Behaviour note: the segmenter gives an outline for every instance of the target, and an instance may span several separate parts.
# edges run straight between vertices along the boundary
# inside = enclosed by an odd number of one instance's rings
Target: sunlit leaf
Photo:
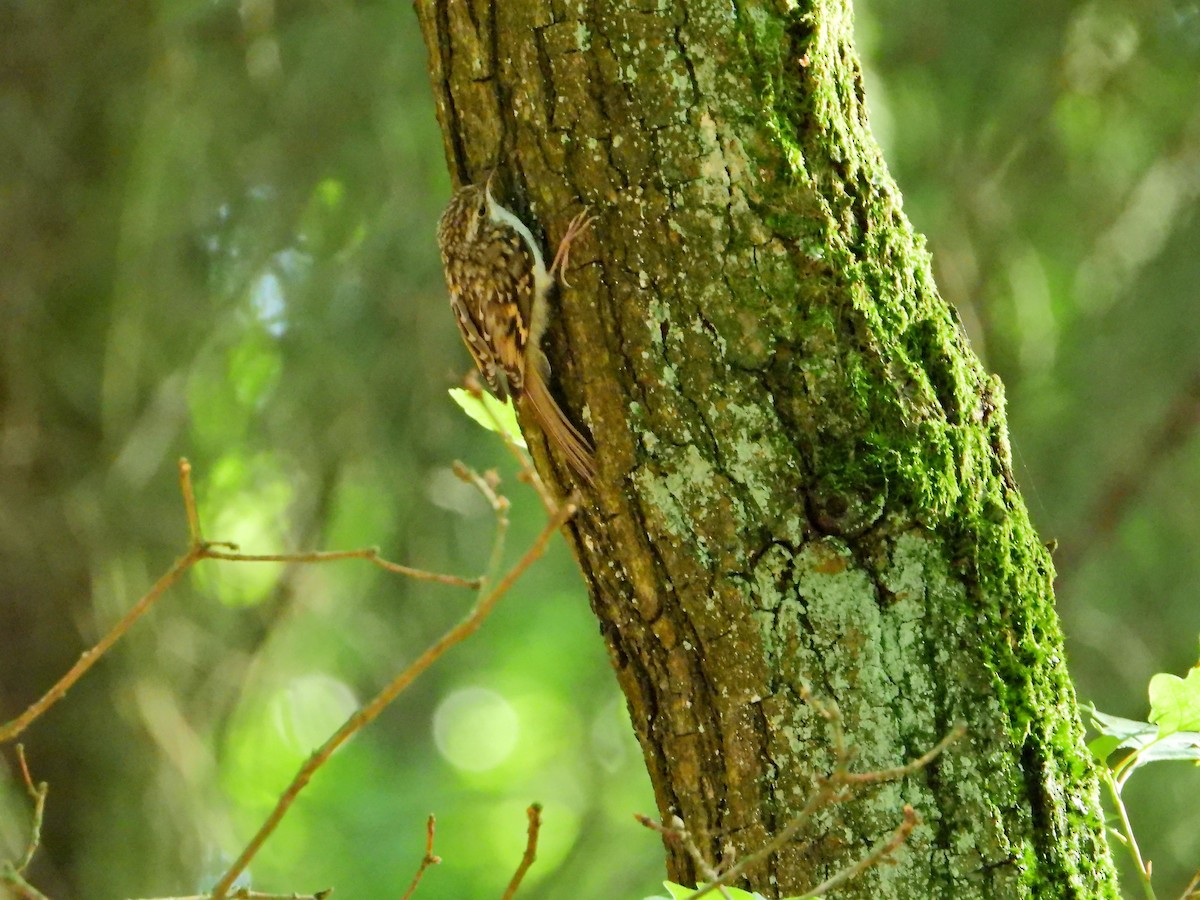
[[[1104,713],[1092,706],[1088,710],[1092,720],[1090,726],[1101,734],[1117,738],[1119,747],[1137,747],[1145,744],[1157,734],[1157,730],[1151,723],[1135,720],[1130,720]]]
[[[1127,749],[1137,751],[1138,755],[1134,768],[1156,761],[1183,760],[1200,761],[1200,732],[1182,731],[1161,735],[1159,729],[1151,723],[1125,719],[1103,713],[1093,707],[1088,710],[1092,720],[1090,725],[1103,735],[1089,743],[1089,748],[1102,762],[1117,749]]]
[[[1151,745],[1139,754],[1139,762],[1144,763],[1162,761],[1191,761],[1200,762],[1200,732],[1181,731],[1175,732]]]
[[[706,885],[701,882],[696,888],[689,888],[670,882],[663,882],[671,895],[671,900],[683,900],[692,896]],[[732,900],[765,900],[761,894],[747,892],[743,890],[726,886],[725,891]],[[715,893],[711,896],[720,897],[720,893]]]
[[[1165,672],[1153,675],[1148,686],[1151,709],[1149,720],[1159,725],[1159,734],[1164,737],[1180,731],[1200,731],[1200,668],[1192,668],[1185,679]]]
[[[1121,742],[1117,737],[1110,735],[1105,735],[1088,742],[1088,749],[1099,762],[1105,763],[1110,755],[1119,748]]]
[[[475,394],[460,388],[454,388],[449,391],[452,398],[474,421],[491,431],[508,435],[514,443],[523,448],[526,444],[520,430],[513,405],[508,401],[502,403],[488,393]]]

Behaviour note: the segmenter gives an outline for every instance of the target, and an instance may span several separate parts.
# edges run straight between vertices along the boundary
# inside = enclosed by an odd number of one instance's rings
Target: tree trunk
[[[579,242],[547,339],[555,386],[570,414],[594,434],[600,474],[572,528],[577,554],[637,730],[662,814],[680,816],[711,861],[728,864],[760,848],[802,808],[815,777],[835,764],[831,727],[803,692],[837,704],[860,772],[898,765],[930,748],[960,719],[969,733],[934,764],[901,782],[875,787],[820,813],[796,841],[749,870],[741,884],[771,897],[795,895],[862,856],[895,828],[907,803],[924,818],[892,865],[873,866],[838,896],[882,898],[1116,897],[1116,883],[1052,601],[1052,563],[1030,524],[1011,471],[1002,386],[972,354],[955,313],[939,298],[921,238],[913,233],[868,126],[848,2],[604,2],[417,0],[450,170],[462,181],[480,181],[494,168],[505,200],[551,248],[583,203],[599,217],[592,236]],[[698,876],[685,852],[668,845],[669,877],[691,885]],[[569,474],[541,451],[539,468],[564,484]]]

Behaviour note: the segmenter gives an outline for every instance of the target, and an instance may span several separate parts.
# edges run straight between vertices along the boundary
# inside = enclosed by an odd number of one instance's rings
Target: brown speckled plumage
[[[551,268],[547,271],[539,249],[528,229],[492,196],[489,184],[463,186],[453,195],[438,224],[438,239],[452,308],[464,340],[491,391],[502,400],[511,395],[516,403],[525,400],[548,438],[578,474],[590,483],[596,474],[590,446],[554,400],[544,382],[548,368],[539,346],[545,324],[546,306],[555,275],[567,266],[570,242],[589,227],[591,221],[582,213],[571,222]]]

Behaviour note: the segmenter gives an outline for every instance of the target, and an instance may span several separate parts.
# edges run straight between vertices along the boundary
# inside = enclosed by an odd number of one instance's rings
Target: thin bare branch
[[[16,873],[23,874],[30,864],[40,845],[41,832],[44,816],[45,804],[48,792],[48,785],[45,781],[35,785],[28,766],[23,745],[18,744],[16,750],[19,766],[26,789],[33,803],[33,814],[29,840],[25,852],[14,868]]]
[[[1200,871],[1199,869],[1189,882],[1180,896],[1179,900],[1193,900],[1193,898],[1200,897]]]
[[[133,624],[150,610],[166,591],[180,579],[184,573],[203,557],[205,552],[202,545],[196,545],[177,561],[92,648],[86,650],[62,678],[18,717],[0,727],[0,743],[11,741],[21,734],[49,708],[61,699],[68,691],[130,628]]]
[[[906,805],[903,811],[904,819],[886,842],[882,842],[867,855],[853,865],[841,870],[802,896],[805,900],[823,896],[835,888],[844,884],[892,854],[905,842],[915,827],[921,823],[921,819],[911,806]]]
[[[530,485],[534,489],[548,514],[554,515],[558,507],[558,503],[532,463],[528,454],[517,445],[489,403],[480,403],[484,410],[492,422],[495,431],[502,439],[507,449],[520,466],[519,480]],[[478,380],[477,373],[473,370],[464,381],[464,388],[478,398],[482,398],[483,389]]]
[[[285,894],[254,891],[247,889],[239,889],[228,895],[229,900],[324,900],[332,895],[333,889],[329,888],[310,894],[303,894],[289,893]],[[152,898],[154,900],[211,900],[212,894],[202,894],[177,897]]]
[[[510,900],[516,893],[528,870],[536,859],[536,853],[541,823],[542,806],[538,803],[533,803],[527,809],[528,824],[526,847],[520,863],[502,896],[502,900]]]
[[[673,815],[670,823],[661,823],[640,814],[635,814],[635,818],[644,826],[661,833],[665,838],[675,841],[682,845],[694,862],[703,879],[708,883],[699,891],[706,893],[716,890],[727,900],[731,900],[731,896],[713,866],[710,865],[696,844],[682,819]]]
[[[908,776],[926,767],[952,744],[966,734],[967,729],[965,723],[960,722],[955,725],[938,744],[921,756],[903,765],[893,768],[858,774],[848,773],[841,777],[843,781],[851,784],[876,783],[897,780]]]
[[[16,871],[11,863],[4,863],[0,868],[0,883],[22,900],[49,900],[49,898],[26,881],[20,872]]]
[[[725,900],[731,900],[731,896],[722,882],[718,873],[713,866],[709,865],[690,833],[686,828],[681,818],[674,816],[672,822],[672,826],[678,833],[684,847],[698,867],[706,880],[716,885],[718,891]]]
[[[39,847],[46,798],[48,791],[48,786],[45,782],[35,785],[26,758],[23,745],[17,744],[16,751],[18,765],[24,785],[33,802],[33,813],[29,839],[25,851],[20,860],[16,864],[6,861],[0,865],[0,885],[6,885],[9,891],[23,900],[48,900],[45,896],[25,879],[24,875]]]
[[[266,555],[241,554],[233,543],[204,541],[197,510],[189,460],[181,459],[178,465],[181,490],[189,532],[190,548],[126,613],[99,641],[84,653],[65,675],[17,718],[0,726],[0,744],[14,740],[48,709],[60,700],[74,684],[93,667],[141,617],[148,613],[167,590],[179,581],[186,571],[205,558],[243,562],[321,563],[347,559],[363,559],[389,572],[412,578],[479,590],[483,583],[482,579],[469,579],[407,567],[381,558],[376,548],[362,548],[358,550]]]
[[[575,502],[569,502],[552,518],[519,561],[492,588],[485,585],[476,604],[463,620],[448,631],[370,701],[356,712],[304,763],[263,824],[233,864],[213,889],[212,896],[216,900],[226,897],[232,885],[280,822],[313,775],[343,743],[375,719],[420,675],[451,648],[474,633],[520,576],[541,556],[553,535],[576,512]]]
[[[204,544],[198,513],[191,474],[192,470],[190,462],[185,458],[180,458],[178,465],[178,469],[180,485],[188,528],[190,547],[196,547]]]
[[[959,723],[936,745],[923,755],[902,766],[860,774],[848,772],[847,765],[853,754],[846,745],[839,712],[836,705],[824,703],[806,693],[804,700],[810,703],[831,723],[837,755],[835,769],[829,776],[819,778],[803,809],[777,834],[764,846],[740,860],[736,864],[693,894],[687,900],[696,900],[739,878],[747,869],[778,850],[793,839],[819,809],[844,801],[852,795],[852,788],[861,785],[874,784],[906,777],[926,767],[966,732],[965,724]],[[910,810],[906,806],[905,820],[896,833],[905,828]],[[906,838],[918,822],[908,827],[900,843]],[[858,868],[848,878],[865,869]],[[890,841],[880,846],[884,848],[890,846]],[[880,855],[870,865],[877,864]]]
[[[758,850],[740,860],[732,867],[689,896],[687,900],[696,900],[731,883],[741,876],[747,869],[776,851],[792,840],[807,823],[815,812],[835,801],[836,788],[830,780],[822,780],[817,789],[809,797],[804,808],[770,841]]]
[[[442,860],[433,853],[436,820],[434,815],[430,814],[427,819],[426,832],[426,842],[425,853],[417,870],[408,888],[400,900],[410,900],[421,880],[425,872],[430,866],[440,864]]]
[[[380,557],[378,548],[372,547],[341,551],[319,551],[283,554],[246,554],[238,552],[219,551],[212,549],[217,544],[205,544],[203,558],[242,562],[309,563],[324,563],[352,559],[363,559],[389,572],[416,579],[473,589],[478,589],[480,582],[479,578],[470,578],[418,569],[391,562]]]
[[[497,479],[494,470],[490,470],[487,476],[481,474],[456,459],[452,468],[453,473],[461,480],[476,487],[495,512],[507,511],[509,500],[496,492],[494,483]]]

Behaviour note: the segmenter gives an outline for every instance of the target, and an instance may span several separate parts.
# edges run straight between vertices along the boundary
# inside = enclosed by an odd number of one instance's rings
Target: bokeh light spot
[[[451,692],[439,705],[433,714],[433,732],[437,748],[450,763],[461,769],[476,772],[489,770],[504,762],[515,748],[519,730],[519,721],[513,706],[498,692],[478,687],[470,687]]]
[[[348,719],[358,705],[355,695],[345,683],[323,673],[315,673],[295,678],[272,698],[270,705],[271,718],[283,742],[299,756],[306,756],[326,741],[331,734]]]

